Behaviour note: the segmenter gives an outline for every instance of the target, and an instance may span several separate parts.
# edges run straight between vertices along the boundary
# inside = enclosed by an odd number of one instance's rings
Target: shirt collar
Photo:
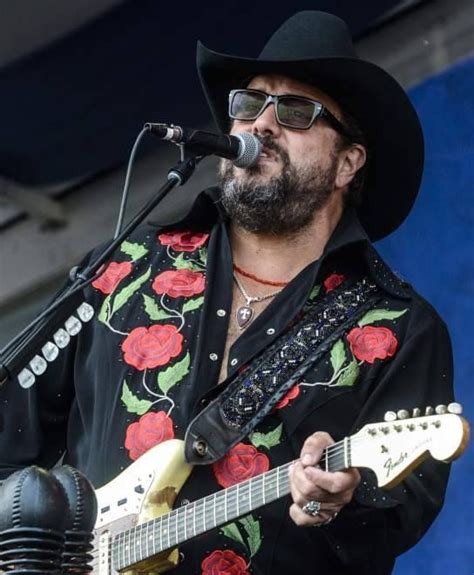
[[[356,213],[355,209],[349,206],[345,210],[340,220],[326,245],[319,264],[331,257],[339,251],[354,248],[367,264],[368,272],[378,286],[393,296],[407,300],[411,297],[408,284],[399,278],[384,261],[371,242]],[[226,217],[220,201],[220,189],[216,187],[211,187],[199,193],[186,213],[183,202],[175,204],[160,216],[160,221],[150,222],[154,226],[170,228],[175,227],[196,230],[208,230],[216,223],[224,221]]]

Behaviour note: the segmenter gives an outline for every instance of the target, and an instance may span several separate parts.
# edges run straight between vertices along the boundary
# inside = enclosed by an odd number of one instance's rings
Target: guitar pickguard
[[[111,548],[113,539],[133,527],[170,512],[179,491],[191,472],[192,466],[185,463],[183,441],[172,440],[161,444],[147,452],[116,478],[105,486],[97,490],[98,512],[94,536],[94,542],[96,550],[92,573],[102,575],[109,575],[116,572],[112,564]],[[132,568],[124,572],[131,575],[146,572],[162,573],[177,564],[179,556],[177,549],[165,552],[145,561],[139,562],[134,561],[135,551],[126,540],[120,546],[120,552]]]

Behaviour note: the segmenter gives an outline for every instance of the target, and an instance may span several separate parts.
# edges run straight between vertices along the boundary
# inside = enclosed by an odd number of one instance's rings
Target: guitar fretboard
[[[290,493],[288,470],[291,464],[290,462],[272,470],[183,506],[157,518],[125,531],[116,536],[112,544],[112,553],[114,568],[119,571],[169,549],[171,549],[188,540],[249,513]],[[350,439],[346,439],[330,446],[324,451],[320,466],[327,471],[336,471],[350,467]]]

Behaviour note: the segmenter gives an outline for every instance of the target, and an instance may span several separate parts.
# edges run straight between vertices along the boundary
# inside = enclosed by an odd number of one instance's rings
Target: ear
[[[360,144],[353,143],[347,148],[342,150],[339,154],[338,168],[335,183],[337,188],[346,188],[350,183],[359,169],[361,169],[366,162],[367,158],[367,153],[365,147]]]

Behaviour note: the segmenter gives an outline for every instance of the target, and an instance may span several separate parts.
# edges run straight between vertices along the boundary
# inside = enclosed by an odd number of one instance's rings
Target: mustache
[[[281,159],[287,155],[283,149],[274,139],[270,134],[262,135],[258,134],[254,134],[256,138],[260,141],[263,149],[269,150],[275,152]]]

